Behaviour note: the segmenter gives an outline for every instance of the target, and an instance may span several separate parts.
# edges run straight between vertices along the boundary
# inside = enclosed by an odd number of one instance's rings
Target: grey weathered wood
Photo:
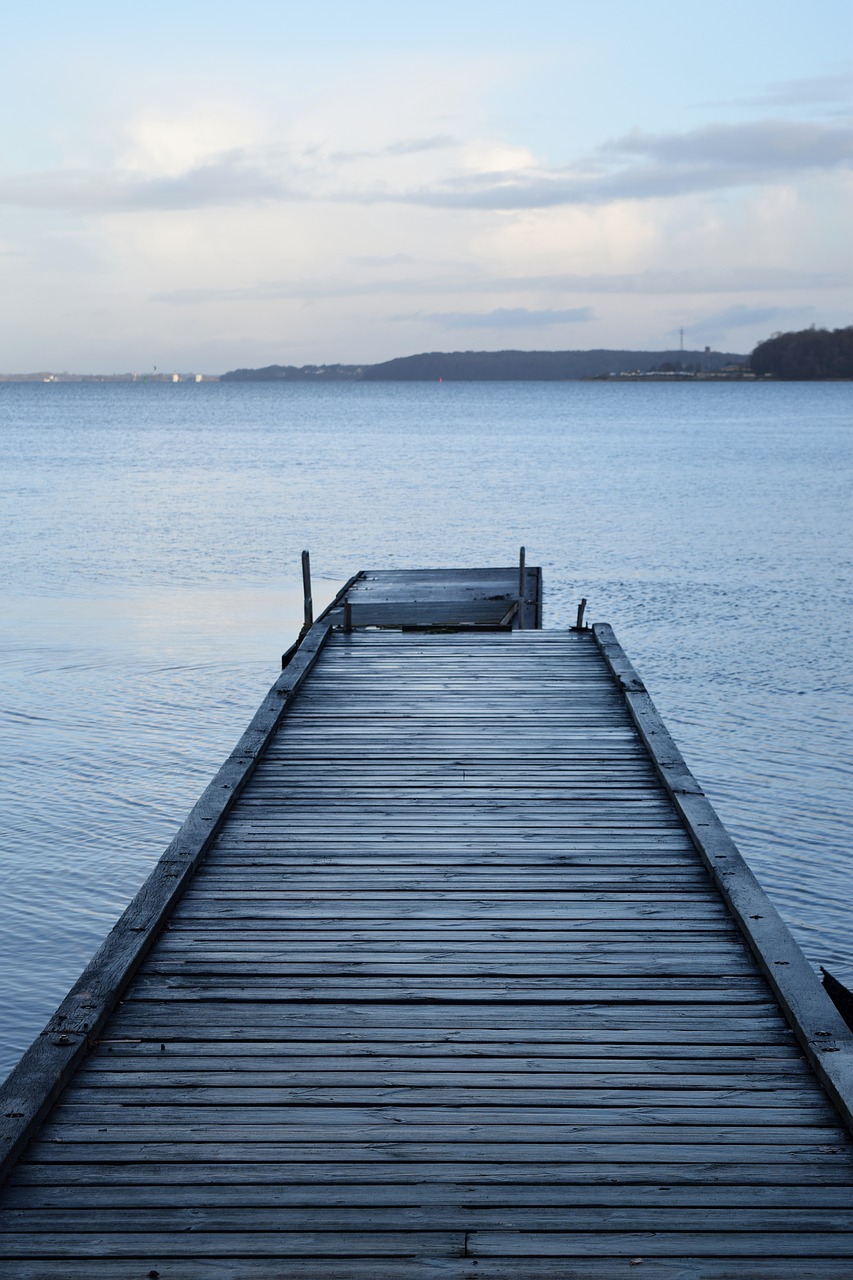
[[[279,1260],[296,1256],[338,1258],[434,1255],[452,1257],[585,1257],[588,1252],[581,1234],[482,1230],[469,1232],[435,1229],[431,1231],[272,1232],[159,1232],[155,1243],[147,1233],[126,1232],[119,1239],[103,1233],[76,1233],[73,1242],[76,1255],[98,1258],[123,1257],[131,1249],[143,1258],[159,1255],[197,1259],[227,1255]],[[700,1243],[693,1234],[622,1231],[596,1232],[594,1248],[597,1256],[691,1256],[700,1246],[705,1256],[729,1258],[767,1255],[816,1260],[833,1254],[853,1260],[853,1232],[833,1233],[821,1236],[814,1233],[740,1233],[736,1242],[709,1231]],[[68,1250],[67,1236],[45,1232],[36,1237],[9,1233],[1,1242],[7,1257],[33,1257],[44,1251],[55,1256]]]
[[[131,1165],[137,1174],[142,1165],[214,1163],[296,1163],[315,1164],[325,1170],[339,1164],[393,1161],[401,1171],[408,1162],[491,1169],[495,1164],[513,1164],[517,1172],[530,1164],[607,1164],[617,1167],[611,1178],[634,1167],[642,1182],[656,1178],[659,1166],[713,1165],[756,1166],[757,1182],[776,1181],[767,1170],[770,1165],[788,1166],[784,1180],[801,1186],[807,1166],[816,1165],[825,1173],[832,1169],[832,1181],[848,1185],[851,1177],[850,1151],[813,1133],[804,1140],[787,1128],[728,1145],[719,1129],[694,1129],[690,1137],[676,1143],[674,1129],[647,1129],[640,1138],[634,1133],[617,1142],[609,1135],[566,1133],[557,1138],[549,1131],[529,1141],[504,1128],[502,1139],[495,1130],[442,1134],[438,1128],[405,1141],[398,1123],[393,1136],[384,1139],[367,1129],[340,1135],[330,1126],[324,1141],[314,1131],[307,1139],[294,1130],[285,1140],[262,1141],[237,1128],[176,1137],[174,1128],[167,1138],[137,1136],[111,1142],[62,1141],[34,1142],[29,1159],[35,1165],[74,1166]]]
[[[681,756],[644,686],[607,623],[593,626],[594,638],[617,682],[624,692],[629,711],[666,788],[708,870],[748,942],[816,1072],[844,1118],[849,1129],[853,1130],[853,1034],[821,987],[820,982],[776,910],[754,876]]]
[[[307,550],[303,550],[301,558],[304,605],[304,629],[306,633],[314,623],[312,590],[311,585],[310,555]]]
[[[430,1254],[422,1257],[380,1258],[288,1257],[287,1280],[485,1280],[519,1280],[519,1259],[467,1257],[443,1258]],[[671,1259],[654,1257],[654,1280],[731,1280],[735,1274],[738,1280],[804,1280],[802,1257],[748,1257],[710,1258],[693,1255]],[[23,1258],[7,1265],[7,1275],[15,1280],[140,1280],[139,1262],[113,1258],[88,1257],[79,1260],[64,1258],[31,1261]],[[630,1258],[596,1258],[578,1254],[553,1258],[525,1257],[524,1280],[625,1280],[626,1275],[634,1276],[634,1264]],[[240,1257],[236,1258],[208,1257],[204,1259],[204,1280],[270,1280],[281,1275],[269,1258]],[[199,1280],[198,1263],[193,1259],[175,1257],[152,1251],[146,1255],[146,1266],[156,1261],[164,1280]],[[850,1280],[850,1259],[820,1259],[819,1270],[809,1269],[810,1280]],[[636,1268],[650,1274],[649,1259]]]
[[[86,1052],[90,1038],[98,1033],[187,885],[248,780],[260,754],[308,674],[329,634],[329,624],[321,621],[306,636],[299,651],[271,689],[227,760],[203,793],[153,871],[46,1026],[0,1088],[0,1181],[8,1173],[27,1141]]]
[[[845,1233],[848,1245],[853,1233],[848,1215],[823,1207],[708,1206],[685,1206],[674,1216],[671,1203],[634,1206],[600,1203],[591,1208],[563,1204],[557,1208],[535,1204],[480,1206],[461,1196],[459,1203],[445,1202],[440,1208],[443,1229],[460,1231],[499,1230],[573,1233],[610,1231],[671,1233],[700,1232],[732,1236],[730,1247],[737,1250],[737,1235],[744,1232],[781,1233]],[[161,1206],[155,1214],[148,1208],[122,1207],[123,1230],[130,1232],[155,1228],[157,1232],[279,1232],[325,1231],[335,1235],[354,1232],[436,1231],[437,1214],[434,1206],[375,1205],[365,1198],[361,1206],[301,1204],[294,1209],[287,1204],[202,1207]],[[0,1214],[0,1258],[9,1238],[49,1232],[68,1233],[72,1250],[79,1236],[113,1231],[116,1212],[89,1206],[85,1214],[65,1208],[20,1209]],[[772,1238],[766,1242],[768,1253],[772,1248]]]
[[[278,1169],[262,1166],[254,1168],[258,1181],[239,1182],[232,1170],[232,1181],[213,1181],[223,1170],[194,1167],[194,1180],[182,1186],[171,1182],[92,1182],[77,1194],[76,1202],[87,1210],[120,1209],[276,1207],[317,1209],[334,1212],[335,1207],[436,1206],[453,1210],[526,1207],[551,1210],[569,1208],[593,1210],[651,1208],[668,1214],[667,1228],[672,1229],[674,1207],[692,1210],[731,1208],[744,1212],[744,1189],[729,1182],[669,1185],[630,1182],[605,1186],[584,1181],[580,1166],[574,1166],[575,1180],[564,1181],[559,1164],[536,1170],[541,1180],[482,1183],[476,1178],[427,1181],[408,1168],[412,1181],[395,1180],[390,1169],[384,1181],[330,1181],[323,1186],[321,1206],[317,1189],[305,1167]],[[853,1210],[853,1194],[849,1187],[824,1184],[816,1208],[814,1188],[777,1185],[752,1185],[749,1191],[748,1208],[776,1214],[790,1210],[834,1216],[836,1228],[846,1222],[846,1214]],[[5,1230],[19,1222],[8,1210],[61,1210],[74,1230],[87,1229],[93,1224],[81,1214],[68,1213],[66,1187],[32,1180],[10,1187],[5,1196]],[[50,1168],[40,1167],[40,1175],[50,1174]],[[730,1175],[730,1165],[720,1169]],[[517,1168],[511,1178],[520,1178]]]
[[[16,1167],[0,1206],[4,1275],[121,1280],[155,1271],[174,1280],[292,1276],[417,1280],[422,1276],[612,1280],[635,1272],[669,1280],[829,1280],[852,1274],[853,1154],[840,1122],[658,773],[620,688],[591,635],[536,631],[539,585],[511,569],[482,574],[359,574],[326,612],[328,638],[302,690],[274,729],[199,868],[68,1087]],[[524,629],[431,633],[444,608],[475,623],[522,593],[528,600]],[[425,631],[362,630],[357,613],[401,626],[426,613]],[[349,598],[353,632],[341,630]]]
[[[292,1257],[287,1260],[287,1280],[484,1280],[519,1280],[519,1259],[466,1257],[446,1258],[427,1255],[423,1257],[377,1258]],[[654,1258],[654,1280],[733,1280],[735,1274],[738,1280],[803,1280],[803,1258],[757,1257],[702,1258],[694,1254],[673,1259]],[[77,1260],[18,1260],[7,1274],[17,1280],[139,1280],[139,1262],[94,1257]],[[577,1254],[573,1257],[527,1257],[524,1262],[524,1280],[625,1280],[626,1274],[634,1277],[634,1263],[628,1258],[594,1258]],[[204,1280],[268,1280],[281,1274],[269,1258],[204,1258]],[[150,1252],[147,1256],[148,1266],[155,1259],[165,1280],[200,1280],[197,1261]],[[810,1268],[810,1278],[825,1280],[850,1280],[850,1260],[821,1259],[819,1271]],[[644,1265],[636,1264],[640,1272],[650,1273],[649,1260],[643,1259]]]
[[[796,1160],[781,1160],[778,1148],[762,1148],[764,1163],[749,1152],[746,1159],[718,1158],[695,1161],[683,1160],[684,1147],[655,1163],[619,1160],[612,1148],[594,1160],[573,1159],[569,1152],[540,1150],[539,1160],[526,1149],[519,1158],[488,1159],[488,1152],[476,1152],[469,1158],[440,1161],[441,1149],[435,1146],[426,1154],[433,1159],[400,1161],[400,1149],[362,1157],[346,1148],[325,1160],[303,1159],[290,1147],[287,1160],[269,1159],[263,1149],[250,1161],[220,1159],[179,1162],[175,1149],[164,1162],[29,1163],[18,1167],[6,1193],[10,1208],[40,1203],[44,1195],[54,1192],[63,1208],[68,1206],[67,1188],[74,1187],[82,1202],[93,1203],[99,1194],[126,1204],[150,1195],[154,1203],[221,1203],[229,1195],[260,1204],[276,1193],[297,1194],[307,1203],[325,1203],[341,1189],[365,1188],[376,1193],[377,1203],[388,1202],[388,1192],[399,1194],[401,1204],[420,1194],[417,1203],[440,1203],[452,1188],[461,1187],[468,1196],[490,1196],[512,1202],[512,1188],[529,1189],[529,1198],[542,1197],[541,1203],[598,1203],[592,1196],[605,1197],[608,1203],[643,1203],[643,1195],[658,1192],[671,1204],[718,1203],[758,1203],[801,1206],[838,1204],[834,1196],[850,1195],[850,1160],[841,1156],[794,1153]]]

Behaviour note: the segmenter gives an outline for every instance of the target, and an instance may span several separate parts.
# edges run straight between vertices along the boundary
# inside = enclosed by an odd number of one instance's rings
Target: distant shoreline
[[[744,383],[821,382],[851,382],[850,378],[784,378],[769,374],[759,375],[746,371],[742,373],[711,372],[669,374],[657,372],[583,376],[571,378],[514,377],[510,378],[485,378],[469,377],[434,378],[334,379],[330,378],[304,379],[231,379],[216,375],[206,375],[202,378],[156,379],[141,376],[93,375],[57,375],[47,378],[24,375],[0,375],[0,385],[69,385],[146,384],[157,383],[165,385],[213,383],[244,384],[269,383],[273,382],[302,385],[334,382],[338,384],[371,385],[381,382],[400,384],[416,382],[425,383],[476,383],[485,385],[527,383],[595,383],[608,384],[641,383],[674,384],[737,382]]]
[[[221,382],[437,382],[656,381],[660,382],[715,381],[853,381],[853,326],[833,331],[810,329],[797,333],[779,334],[758,345],[750,355],[705,349],[647,351],[603,349],[552,351],[523,350],[430,352],[395,358],[374,364],[340,364],[272,365],[256,368],[237,368],[221,374],[163,371],[86,374],[45,370],[26,373],[0,373],[0,383],[156,383],[171,384]]]
[[[683,376],[728,372],[742,374],[749,370],[748,357],[737,353],[713,352],[707,348],[701,351],[670,350],[652,351],[601,349],[566,351],[523,351],[519,350],[432,352],[397,358],[373,365],[272,365],[256,369],[237,369],[222,375],[222,381],[359,381],[574,381],[630,375],[643,376],[655,373]]]
[[[150,382],[173,383],[218,381],[357,382],[390,381],[578,381],[592,378],[629,375],[643,376],[655,373],[684,377],[699,373],[742,372],[748,370],[748,357],[743,354],[716,352],[707,348],[701,351],[670,350],[648,351],[605,349],[562,351],[510,350],[419,353],[372,364],[343,364],[271,365],[259,368],[240,368],[218,375],[176,370],[162,371],[83,374],[45,370],[19,374],[0,374],[0,382]]]
[[[204,374],[158,374],[125,373],[119,374],[77,374],[65,372],[60,373],[45,371],[41,372],[20,374],[10,373],[0,374],[0,383],[148,383],[153,382],[170,384],[175,383],[183,383],[220,382],[220,375]]]

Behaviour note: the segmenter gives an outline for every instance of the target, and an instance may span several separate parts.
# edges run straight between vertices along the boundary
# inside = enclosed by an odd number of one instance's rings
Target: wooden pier
[[[513,1280],[851,1280],[853,1260],[853,1038],[693,779],[609,626],[570,632],[541,630],[541,575],[528,569],[360,574],[309,629],[241,740],[116,928],[0,1093],[5,1189],[0,1198],[0,1272],[5,1280]]]

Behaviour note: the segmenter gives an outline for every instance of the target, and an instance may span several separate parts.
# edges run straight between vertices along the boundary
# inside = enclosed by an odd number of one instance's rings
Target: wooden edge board
[[[450,580],[463,581],[470,578],[493,578],[506,577],[517,580],[519,568],[517,560],[514,564],[502,566],[477,566],[470,568],[434,568],[418,567],[402,569],[378,569],[361,571],[366,582],[379,581],[399,581],[407,578],[420,579],[426,582]]]
[[[684,760],[637,673],[608,624],[599,622],[592,627],[593,638],[618,686],[622,689],[631,718],[650,754],[655,767],[710,875],[754,954],[818,1078],[842,1116],[849,1130],[853,1131],[853,1034],[841,1017],[788,928],[755,877]]]
[[[150,874],[63,1001],[0,1088],[0,1186],[8,1177],[17,1159],[105,1023],[188,884],[253,771],[262,752],[321,651],[331,631],[331,622],[323,616],[307,632],[293,657],[269,691],[236,746],[202,794]]]

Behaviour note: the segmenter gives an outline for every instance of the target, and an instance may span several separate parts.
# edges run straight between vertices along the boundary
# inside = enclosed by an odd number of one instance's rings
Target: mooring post
[[[521,546],[519,556],[518,612],[518,629],[525,629],[525,602],[526,580],[526,550],[524,546]]]
[[[581,631],[584,629],[584,625],[583,621],[585,609],[587,604],[587,598],[582,598],[578,606],[576,622],[574,630]]]
[[[302,570],[304,605],[304,630],[307,632],[313,624],[313,603],[311,589],[310,556],[308,550],[302,550]]]

